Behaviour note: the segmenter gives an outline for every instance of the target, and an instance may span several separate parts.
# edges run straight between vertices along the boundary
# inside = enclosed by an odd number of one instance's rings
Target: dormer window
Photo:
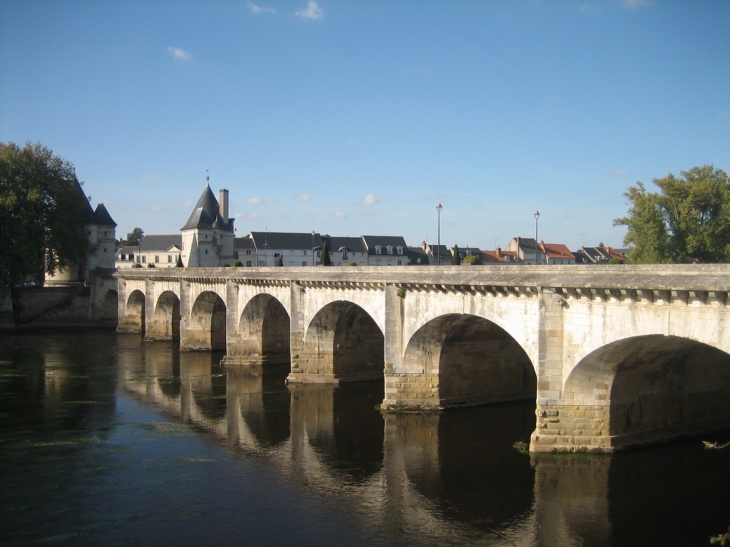
[[[403,253],[403,248],[402,246],[398,246],[397,249],[397,254],[402,255]]]
[[[393,255],[393,247],[389,245],[388,247],[387,245],[387,254]]]
[[[382,254],[381,247],[380,245],[376,245],[375,248],[375,253],[379,255],[380,254]]]

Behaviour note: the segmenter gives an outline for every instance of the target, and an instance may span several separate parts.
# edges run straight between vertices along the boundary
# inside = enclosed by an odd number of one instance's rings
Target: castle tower
[[[218,267],[232,264],[234,257],[234,219],[227,218],[228,212],[228,190],[220,190],[221,201],[220,205],[207,183],[187,223],[181,228],[182,234],[182,247],[181,257],[184,267]]]

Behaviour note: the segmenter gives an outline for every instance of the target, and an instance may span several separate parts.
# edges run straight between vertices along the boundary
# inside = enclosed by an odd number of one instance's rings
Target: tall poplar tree
[[[319,264],[325,266],[331,266],[332,264],[331,259],[329,253],[329,249],[328,242],[325,238],[321,250],[321,254]]]

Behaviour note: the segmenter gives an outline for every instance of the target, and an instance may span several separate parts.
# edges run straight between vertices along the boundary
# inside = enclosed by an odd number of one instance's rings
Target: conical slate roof
[[[83,190],[80,182],[76,179],[75,181],[76,191],[78,195],[81,202],[85,204],[84,209],[83,216],[83,220],[82,220],[84,224],[92,223],[93,221],[94,210],[89,202],[89,200]]]
[[[208,184],[205,189],[201,195],[190,217],[187,222],[181,229],[182,230],[201,228],[222,227],[225,223],[220,215],[218,202]]]
[[[97,207],[93,214],[91,222],[96,225],[113,226],[117,227],[117,225],[102,202]]]

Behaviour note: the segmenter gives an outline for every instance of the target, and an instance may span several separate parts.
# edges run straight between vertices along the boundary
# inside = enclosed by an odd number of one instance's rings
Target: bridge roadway
[[[334,383],[384,379],[383,409],[427,411],[529,398],[536,401],[536,426],[529,448],[535,452],[609,452],[730,426],[730,265],[625,266],[495,266],[351,268],[222,268],[132,269],[117,271],[119,332],[144,332],[146,340],[179,339],[183,350],[225,349],[227,366],[263,366],[290,363],[289,383]]]

